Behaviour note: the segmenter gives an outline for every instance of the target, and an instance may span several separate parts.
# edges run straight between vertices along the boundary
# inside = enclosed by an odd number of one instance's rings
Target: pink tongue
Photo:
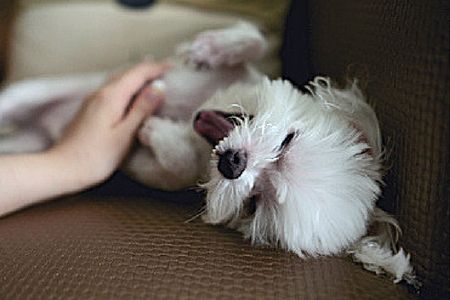
[[[217,145],[223,138],[227,136],[230,131],[235,127],[224,115],[219,112],[213,111],[202,111],[198,113],[198,114],[194,122],[194,129],[212,145]]]

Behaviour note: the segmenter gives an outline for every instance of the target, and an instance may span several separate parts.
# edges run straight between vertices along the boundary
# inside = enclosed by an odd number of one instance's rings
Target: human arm
[[[158,64],[142,63],[109,82],[86,100],[80,111],[66,131],[62,139],[54,146],[48,150],[40,153],[0,156],[0,216],[35,203],[67,194],[77,192],[99,183],[108,178],[119,165],[126,154],[133,140],[138,127],[146,117],[157,109],[162,100],[162,95],[148,87],[142,89],[146,82],[158,77],[168,68],[167,64]]]

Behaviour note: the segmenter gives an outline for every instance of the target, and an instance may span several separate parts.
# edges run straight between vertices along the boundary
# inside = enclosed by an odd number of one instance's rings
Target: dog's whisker
[[[184,221],[184,223],[189,223],[198,218],[205,213],[206,213],[206,205],[202,207],[201,206],[200,211],[190,218]]]

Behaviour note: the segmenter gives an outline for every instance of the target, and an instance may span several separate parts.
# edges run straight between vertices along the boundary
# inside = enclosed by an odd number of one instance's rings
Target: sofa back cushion
[[[304,43],[303,35],[308,34],[309,63],[297,63],[297,72],[284,67],[285,75],[301,83],[316,74],[327,75],[341,82],[357,77],[361,79],[360,83],[369,100],[374,106],[379,118],[386,148],[387,158],[386,164],[387,172],[383,198],[379,204],[397,216],[403,229],[402,245],[412,253],[412,261],[425,284],[424,292],[436,296],[445,296],[449,291],[449,180],[449,125],[450,113],[449,90],[449,60],[448,1],[410,1],[399,3],[395,1],[317,0],[313,1],[295,1],[286,33],[291,35],[296,31],[289,26],[297,26],[298,39]],[[298,21],[304,10],[308,11],[308,21]],[[289,56],[289,49],[284,50],[284,59],[299,59]]]

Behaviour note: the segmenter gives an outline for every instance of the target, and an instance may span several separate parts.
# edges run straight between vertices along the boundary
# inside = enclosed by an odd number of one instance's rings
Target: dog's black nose
[[[233,150],[229,149],[219,156],[218,169],[225,178],[230,179],[236,179],[242,174],[245,169],[247,165],[247,152],[240,150]]]

